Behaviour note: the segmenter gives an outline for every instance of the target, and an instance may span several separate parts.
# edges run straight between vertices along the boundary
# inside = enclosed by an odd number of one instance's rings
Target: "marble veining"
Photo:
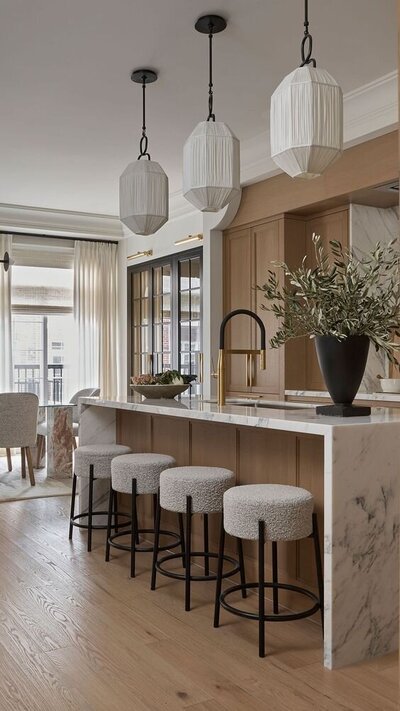
[[[136,397],[128,399],[105,400],[83,398],[85,406],[81,422],[81,432],[85,443],[116,441],[115,415],[118,409],[176,417],[319,435],[324,437],[324,564],[325,614],[324,663],[327,668],[344,666],[392,651],[398,647],[398,620],[400,460],[400,413],[386,408],[375,408],[371,416],[363,418],[330,418],[316,415],[314,408],[293,411],[228,405],[222,407],[193,398],[179,401],[143,401]],[[104,491],[96,494],[96,507],[104,508],[108,494]],[[82,512],[87,500],[82,498]]]
[[[325,605],[327,612],[325,647],[325,664],[330,668],[345,665],[395,650],[398,644],[399,511],[399,463],[397,439],[399,435],[399,426],[393,423],[384,429],[369,424],[366,428],[342,428],[333,432],[330,477],[325,479],[325,496],[331,496],[325,528],[325,563],[327,567],[325,583]]]
[[[379,240],[382,244],[387,244],[393,239],[398,238],[399,232],[399,214],[398,207],[382,208],[353,204],[350,208],[350,244],[356,256],[360,257],[373,250]],[[360,389],[365,392],[373,392],[380,388],[377,377],[378,373],[383,377],[388,377],[389,362],[383,351],[376,351],[371,343],[365,372]]]
[[[244,406],[229,404],[220,407],[216,403],[202,400],[198,398],[183,398],[179,401],[172,400],[142,400],[140,396],[136,395],[128,398],[120,398],[105,400],[97,398],[82,398],[81,402],[86,405],[93,405],[110,410],[121,409],[163,415],[246,426],[323,435],[333,427],[343,427],[365,425],[370,423],[383,424],[395,421],[400,424],[400,412],[391,411],[386,408],[374,408],[371,416],[352,418],[350,423],[348,418],[328,417],[316,414],[315,405],[311,404],[308,408],[300,409],[295,405],[291,410],[292,403],[276,403],[289,409],[275,409],[271,406],[264,408],[256,405]],[[98,409],[92,416],[98,419],[98,427],[103,428],[115,415],[104,415],[104,424]],[[84,410],[81,420],[81,443],[91,443],[86,440],[86,427],[82,427],[86,411]],[[99,433],[99,441],[107,442],[112,440],[101,439],[104,435]],[[111,434],[108,429],[106,437]],[[111,427],[115,427],[115,420]]]
[[[47,478],[62,479],[72,476],[73,429],[72,422],[72,406],[66,405],[52,406],[47,408],[47,426],[48,430],[47,441]]]

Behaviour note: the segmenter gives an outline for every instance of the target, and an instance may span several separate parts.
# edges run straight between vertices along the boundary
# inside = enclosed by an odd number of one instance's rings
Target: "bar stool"
[[[240,617],[258,620],[259,626],[259,657],[265,657],[265,622],[287,621],[309,617],[320,609],[323,625],[323,579],[318,530],[317,517],[313,510],[313,495],[303,488],[285,485],[265,484],[263,485],[243,485],[231,489],[224,494],[224,514],[220,537],[214,620],[214,627],[219,627],[220,607]],[[313,538],[319,595],[298,586],[278,582],[277,542],[297,540],[308,537]],[[254,582],[233,586],[221,593],[225,532],[242,539],[258,540],[258,582]],[[278,595],[280,589],[296,592],[310,599],[315,604],[302,612],[280,614]],[[225,599],[231,594],[242,590],[258,589],[258,613],[244,611],[228,603]],[[264,582],[264,548],[266,539],[272,542],[272,554],[273,582]],[[273,589],[273,614],[265,614],[265,606],[264,593],[265,589]]]
[[[72,488],[69,531],[69,539],[72,540],[73,526],[88,530],[87,551],[92,551],[92,530],[107,530],[107,524],[93,524],[93,517],[108,515],[108,511],[93,511],[93,504],[94,482],[98,479],[111,480],[111,463],[114,457],[132,452],[128,446],[117,444],[93,444],[76,447],[74,458],[74,470]],[[75,515],[75,503],[77,478],[89,479],[88,512]],[[126,517],[124,513],[118,514],[115,495],[114,526],[118,530],[118,516]],[[84,516],[89,521],[85,524],[79,522]],[[123,522],[120,527],[127,526]]]
[[[153,495],[154,517],[156,517],[157,501],[157,493],[159,488],[161,472],[177,464],[173,457],[166,455],[154,453],[131,453],[115,457],[111,464],[111,480],[108,515],[108,524],[105,559],[108,563],[110,556],[110,547],[131,552],[131,567],[130,576],[135,578],[135,566],[136,552],[153,552],[153,545],[137,547],[139,543],[139,534],[155,534],[154,528],[142,529],[138,527],[137,506],[137,496],[142,495]],[[118,493],[131,494],[131,517],[128,530],[111,534],[114,496]],[[179,522],[180,534],[165,530],[158,532],[169,537],[176,541],[160,547],[160,550],[169,550],[183,544],[183,517],[179,514]],[[130,534],[130,545],[119,543],[117,539]]]
[[[235,484],[235,476],[233,472],[224,468],[197,466],[189,466],[172,468],[162,473],[160,479],[160,488],[157,508],[151,584],[151,590],[155,589],[157,571],[163,575],[175,579],[185,581],[185,610],[189,612],[191,603],[191,581],[209,581],[216,580],[216,574],[210,573],[209,566],[210,559],[217,559],[217,554],[209,551],[208,534],[208,514],[222,512],[224,492]],[[163,565],[168,561],[179,559],[180,554],[169,554],[158,560],[161,512],[163,509],[181,514],[186,513],[186,535],[185,546],[184,573],[167,570]],[[245,575],[242,542],[238,538],[238,560],[224,554],[221,560],[229,563],[231,567],[227,572],[221,572],[222,578],[230,577],[239,572],[241,583],[245,586]],[[199,552],[191,550],[192,516],[199,513],[204,515],[204,550]],[[204,559],[204,575],[193,575],[191,570],[192,560],[200,557]],[[246,595],[245,588],[242,595]]]

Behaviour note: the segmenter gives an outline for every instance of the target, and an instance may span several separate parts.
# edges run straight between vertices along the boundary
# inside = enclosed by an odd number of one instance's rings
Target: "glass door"
[[[151,341],[151,269],[142,268],[142,270],[132,273],[131,278],[131,347],[132,361],[131,365],[132,375],[151,373],[151,353],[150,349]]]
[[[173,368],[187,374],[196,374],[201,381],[202,359],[202,326],[201,309],[202,251],[197,249],[133,267],[128,270],[128,320],[130,324],[130,333],[128,358],[129,370],[128,376],[143,374],[155,374]],[[199,394],[202,388],[199,383],[192,387],[192,393]]]
[[[153,268],[153,330],[152,357],[153,373],[159,373],[173,368],[172,355],[172,312],[171,308],[172,294],[171,271],[171,264],[167,263]]]
[[[180,259],[178,263],[179,273],[179,304],[178,325],[179,347],[179,359],[178,368],[183,374],[197,374],[197,384],[192,386],[193,394],[199,394],[202,377],[201,309],[201,258],[199,254],[185,259]]]

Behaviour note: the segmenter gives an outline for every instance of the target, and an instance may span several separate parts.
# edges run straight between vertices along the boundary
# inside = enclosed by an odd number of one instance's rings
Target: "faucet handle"
[[[261,370],[265,370],[266,368],[266,349],[260,349],[260,368]]]

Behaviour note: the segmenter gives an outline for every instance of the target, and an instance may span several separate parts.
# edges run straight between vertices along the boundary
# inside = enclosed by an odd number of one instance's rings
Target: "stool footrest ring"
[[[161,574],[167,577],[184,581],[186,577],[185,573],[179,573],[167,570],[161,566],[169,560],[182,559],[182,554],[171,554],[166,556],[165,556],[156,562],[156,570]],[[240,570],[240,566],[238,561],[230,556],[224,555],[223,560],[233,565],[233,568],[223,573],[222,578],[227,578],[237,574]],[[208,575],[190,575],[190,581],[213,581],[217,579],[217,574],[212,573]],[[195,551],[190,554],[191,559],[194,557],[198,557],[218,560],[218,554],[210,552],[201,552]],[[159,550],[163,550],[160,547]]]
[[[264,589],[273,589],[286,590],[300,594],[316,602],[312,607],[300,612],[288,613],[266,614],[263,617],[264,621],[273,622],[282,622],[303,619],[312,615],[321,609],[320,603],[318,597],[311,591],[301,587],[293,585],[281,583],[276,583],[264,582]],[[226,602],[226,597],[235,592],[240,592],[244,590],[259,589],[259,583],[247,583],[244,585],[235,585],[222,592],[220,596],[220,604],[226,610],[238,616],[254,620],[260,620],[258,612],[252,612],[243,610],[232,605]]]
[[[86,518],[90,515],[86,511],[85,513],[77,514],[70,518],[70,522],[73,526],[84,529],[89,529],[88,524],[79,523],[79,519]],[[130,516],[128,514],[120,512],[113,512],[112,514],[113,518],[116,515],[123,518],[128,518],[129,521],[122,523],[118,523],[118,528],[130,526]],[[92,530],[107,530],[107,524],[92,524]],[[93,511],[92,516],[94,517],[102,515],[108,517],[108,511]],[[111,528],[115,528],[114,523]]]
[[[123,536],[130,535],[132,531],[130,526],[129,530],[112,534],[108,539],[109,545],[120,550],[131,551],[131,546],[128,544],[124,544],[116,542],[116,539]],[[160,535],[164,535],[172,537],[175,541],[175,543],[166,544],[162,546],[160,546],[158,550],[163,551],[169,550],[175,548],[181,544],[181,540],[179,534],[171,531],[164,530],[160,530]],[[139,553],[142,552],[153,552],[155,548],[151,545],[138,547],[136,544],[135,551]],[[154,534],[154,529],[138,529],[136,534],[146,534],[144,533]],[[129,524],[124,524],[131,526],[130,521]]]

